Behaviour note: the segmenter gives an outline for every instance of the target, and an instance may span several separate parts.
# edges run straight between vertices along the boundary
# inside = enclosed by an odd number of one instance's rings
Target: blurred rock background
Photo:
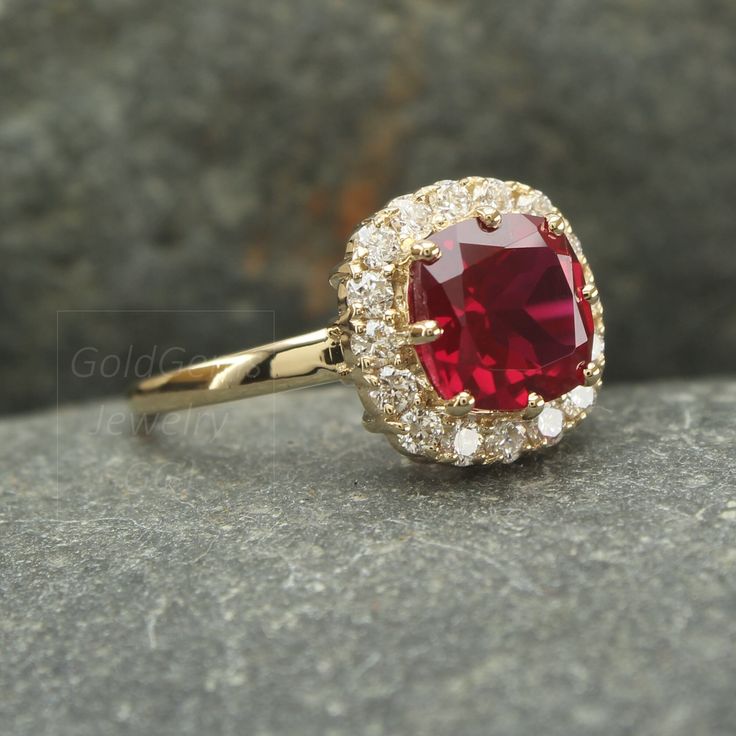
[[[479,174],[524,180],[546,191],[572,220],[595,269],[607,310],[608,380],[723,373],[736,369],[736,251],[732,202],[736,193],[736,5],[730,0],[525,0],[507,4],[478,0],[309,0],[0,0],[0,411],[18,411],[56,401],[58,342],[64,401],[119,390],[130,375],[64,383],[72,353],[86,345],[102,356],[179,345],[196,354],[211,355],[317,327],[334,313],[334,295],[325,280],[354,224],[393,196],[442,178]],[[163,312],[149,315],[117,309],[236,310],[222,313]]]

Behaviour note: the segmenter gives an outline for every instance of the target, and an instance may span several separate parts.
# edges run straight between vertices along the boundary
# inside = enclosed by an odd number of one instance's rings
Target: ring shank
[[[343,361],[342,351],[338,342],[332,339],[327,328],[314,332],[261,346],[241,352],[220,357],[146,379],[137,384],[131,396],[132,409],[141,414],[152,414],[180,410],[336,381],[340,379],[338,367]]]

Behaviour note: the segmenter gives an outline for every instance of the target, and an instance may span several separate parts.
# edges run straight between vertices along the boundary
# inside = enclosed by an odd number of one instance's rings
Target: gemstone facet
[[[566,236],[550,233],[542,216],[505,213],[498,229],[489,232],[474,218],[464,220],[429,237],[440,249],[441,257],[433,263],[418,261],[412,265],[409,289],[409,308],[412,321],[434,319],[444,332],[437,340],[417,347],[418,356],[433,387],[444,400],[468,390],[475,398],[475,409],[517,411],[526,408],[531,391],[549,402],[582,383],[581,368],[591,360],[593,321],[590,305],[583,299],[581,291],[585,283],[583,269]]]

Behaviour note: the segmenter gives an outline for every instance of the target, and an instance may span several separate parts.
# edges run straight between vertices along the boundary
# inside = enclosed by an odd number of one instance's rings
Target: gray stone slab
[[[588,0],[442,1],[414,0],[261,0],[3,0],[0,4],[0,269],[0,388],[0,411],[50,405],[56,397],[57,308],[273,308],[280,337],[311,330],[334,315],[334,294],[326,285],[327,272],[341,258],[350,229],[391,197],[442,179],[478,174],[525,180],[545,190],[570,218],[581,237],[608,308],[609,381],[736,371],[736,311],[733,306],[736,260],[731,194],[736,190],[736,2],[728,0]],[[61,330],[62,348],[90,344],[109,355],[131,344],[185,344],[212,356],[269,338],[259,321],[222,315],[217,331],[208,322],[114,321],[98,311]],[[77,400],[110,391],[99,376],[78,389]]]
[[[132,436],[121,403],[64,409],[57,419],[53,411],[0,422],[0,730],[4,734],[350,734],[659,734],[666,736],[734,733],[736,665],[736,382],[608,387],[594,416],[557,448],[507,468],[457,469],[414,465],[362,430],[357,399],[341,386],[264,398],[190,415],[147,436]]]

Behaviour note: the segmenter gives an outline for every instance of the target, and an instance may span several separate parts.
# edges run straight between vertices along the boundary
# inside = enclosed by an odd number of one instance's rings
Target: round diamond
[[[599,333],[596,332],[593,337],[592,346],[591,360],[598,361],[603,355],[605,347],[605,342],[603,336]]]
[[[491,207],[501,212],[510,210],[510,201],[508,189],[504,182],[496,179],[485,179],[473,188],[473,203],[475,207]]]
[[[480,447],[481,443],[481,434],[473,427],[461,427],[455,435],[453,447],[460,460],[470,460]]]
[[[379,373],[380,386],[375,390],[370,392],[371,397],[382,410],[390,405],[397,414],[405,412],[412,404],[415,396],[418,391],[418,385],[416,377],[409,371],[397,369],[392,366],[384,366]]]
[[[426,205],[416,201],[410,196],[396,198],[388,206],[398,210],[397,214],[393,216],[391,222],[401,241],[409,239],[416,240],[424,238],[430,233],[432,228],[430,216],[432,210]]]
[[[393,261],[399,253],[400,245],[398,237],[392,229],[384,227],[380,228],[373,225],[366,225],[355,234],[353,241],[355,245],[365,248],[367,252],[365,260],[369,266],[377,268]]]
[[[580,409],[587,409],[594,404],[596,396],[596,392],[593,387],[585,386],[579,386],[568,393],[568,397],[574,406]]]
[[[356,357],[369,357],[385,363],[390,360],[395,350],[394,340],[395,332],[394,328],[379,320],[367,320],[364,334],[354,334],[351,338],[351,349]]]
[[[579,294],[585,282],[583,270],[566,237],[553,235],[546,227],[543,217],[520,214],[503,214],[500,227],[488,233],[473,217],[435,232],[430,238],[439,248],[442,256],[433,263],[418,261],[412,265],[409,292],[409,306],[412,322],[435,320],[444,333],[435,341],[415,347],[427,375],[440,397],[447,400],[465,390],[474,396],[477,410],[516,411],[526,409],[531,391],[548,401],[560,397],[580,383],[579,365],[590,361],[593,320],[590,305]]]
[[[538,190],[531,189],[527,192],[523,192],[519,194],[516,200],[516,208],[521,212],[530,214],[543,215],[550,213],[553,209],[552,204],[548,197]]]
[[[379,274],[372,272],[364,272],[356,279],[349,279],[347,283],[347,298],[350,303],[358,303],[364,306],[368,315],[380,316],[391,306],[393,299],[393,290],[389,281]]]
[[[526,437],[524,430],[518,425],[510,423],[503,423],[493,428],[492,432],[487,436],[485,444],[487,452],[491,455],[498,456],[505,463],[510,463],[516,460],[520,455],[525,445]]]
[[[550,406],[546,406],[537,418],[537,426],[539,431],[545,438],[554,439],[561,435],[563,427],[564,419],[563,413],[558,409]]]
[[[456,181],[443,181],[438,183],[436,190],[430,196],[430,203],[432,207],[435,221],[442,223],[453,222],[466,217],[470,211],[470,198],[466,188]]]
[[[440,417],[433,413],[420,410],[407,411],[400,420],[409,427],[409,432],[398,436],[399,444],[411,453],[418,454],[436,445],[443,433],[443,426]]]

